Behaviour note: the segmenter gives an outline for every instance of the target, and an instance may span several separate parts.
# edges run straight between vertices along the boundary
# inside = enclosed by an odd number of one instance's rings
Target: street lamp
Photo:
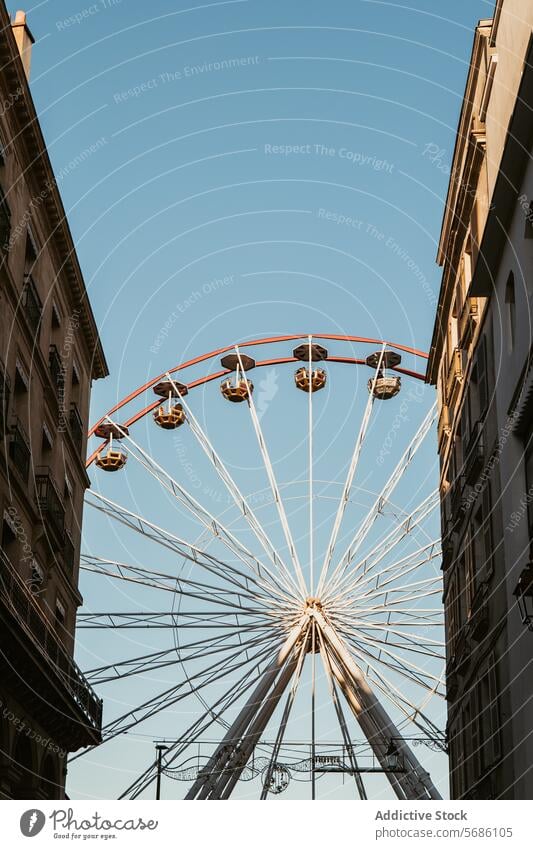
[[[155,747],[157,755],[157,770],[156,793],[156,800],[160,800],[161,785],[162,763],[162,756],[163,752],[167,750],[168,746],[160,743],[156,743]]]
[[[513,592],[516,598],[521,617],[522,623],[527,626],[530,631],[533,631],[533,562],[530,561],[520,575],[518,582]]]
[[[392,772],[396,772],[401,771],[402,767],[401,759],[395,741],[391,737],[387,751],[385,754],[386,762],[388,770]]]

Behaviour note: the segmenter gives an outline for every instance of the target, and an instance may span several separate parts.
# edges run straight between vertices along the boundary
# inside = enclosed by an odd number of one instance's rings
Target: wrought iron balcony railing
[[[102,715],[102,702],[97,696],[73,659],[66,651],[58,636],[44,615],[32,594],[3,551],[0,547],[0,603],[6,606],[21,628],[26,632],[35,648],[45,659],[50,666],[52,672],[60,678],[61,682],[93,728],[99,731],[101,727]]]
[[[50,469],[41,467],[36,470],[35,480],[37,504],[41,513],[50,523],[57,536],[63,541],[64,536],[64,529],[65,509],[63,503],[51,474]]]

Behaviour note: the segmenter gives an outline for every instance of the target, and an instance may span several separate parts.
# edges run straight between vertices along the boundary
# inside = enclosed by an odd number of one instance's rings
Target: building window
[[[471,425],[484,418],[489,402],[489,383],[488,372],[487,339],[483,334],[479,339],[476,349],[474,363],[471,375],[471,389],[468,394],[468,400],[470,411],[470,421]]]
[[[22,299],[22,304],[24,309],[24,313],[32,331],[36,338],[40,327],[42,312],[42,304],[31,276],[27,275],[25,278],[25,282]]]
[[[30,273],[37,258],[38,252],[37,248],[31,229],[28,227],[26,235],[25,262],[25,270],[28,275]]]
[[[516,307],[515,286],[514,275],[511,271],[506,284],[505,297],[507,320],[508,346],[508,350],[512,351],[515,343],[516,329]]]
[[[489,657],[489,667],[482,675],[477,686],[479,712],[480,764],[482,769],[486,769],[494,764],[501,756],[500,723],[499,701],[495,658],[493,654]]]

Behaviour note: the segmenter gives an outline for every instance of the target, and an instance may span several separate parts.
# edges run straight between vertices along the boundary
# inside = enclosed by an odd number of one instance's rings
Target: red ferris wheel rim
[[[334,334],[292,334],[254,339],[221,347],[179,364],[159,374],[124,397],[92,425],[88,433],[88,438],[92,437],[97,427],[110,417],[161,381],[164,377],[213,359],[238,348],[246,348],[255,346],[270,345],[283,342],[304,339],[339,341],[385,346],[427,360],[429,355],[421,350],[390,341],[376,338]],[[132,426],[161,405],[161,398],[159,398],[135,413],[123,423],[127,427]],[[227,368],[196,379],[185,385],[190,390],[232,373]],[[294,356],[257,360],[255,368],[299,362]],[[326,362],[356,365],[366,365],[365,359],[349,357],[328,356]],[[426,374],[397,366],[390,369],[406,376],[426,382]],[[87,457],[86,468],[90,467],[106,442],[105,441]]]

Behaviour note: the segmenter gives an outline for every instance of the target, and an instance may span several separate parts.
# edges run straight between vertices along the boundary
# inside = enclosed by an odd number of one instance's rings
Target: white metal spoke
[[[225,578],[229,582],[245,592],[252,585],[258,586],[257,580],[248,574],[243,574],[239,569],[207,553],[194,544],[185,541],[168,531],[163,529],[141,516],[97,493],[90,492],[87,503],[94,508],[110,516],[134,531],[175,552],[196,565]]]
[[[341,497],[320,575],[317,593],[322,593],[336,545],[345,512],[351,493],[353,483],[371,416],[374,400],[374,392],[370,390],[363,417],[357,437],[346,480]],[[374,390],[377,378],[380,371],[386,346],[383,344],[377,367],[373,379],[372,390]]]
[[[267,554],[269,558],[278,571],[281,579],[298,592],[297,588],[289,570],[277,552],[256,515],[230,474],[225,465],[192,412],[184,397],[168,372],[167,377],[172,384],[187,414],[187,420],[191,431],[211,463],[214,470],[227,489],[238,509]]]
[[[411,463],[424,439],[436,419],[436,403],[430,410],[394,470],[385,484],[380,494],[348,546],[338,565],[332,574],[326,586],[329,592],[335,588],[339,580],[348,568],[379,514],[383,504],[388,500],[404,473]]]
[[[287,588],[280,587],[280,579],[283,584],[283,576],[276,578],[268,567],[254,556],[235,536],[229,529],[195,499],[193,495],[180,484],[129,436],[123,431],[124,438],[128,444],[131,456],[172,495],[207,529],[214,538],[218,539],[252,571],[267,593],[273,594],[286,600],[290,600],[292,596],[287,593]],[[119,425],[109,420],[113,424],[120,429]]]
[[[291,557],[302,598],[306,599],[307,591],[303,574],[296,549],[288,522],[281,496],[260,423],[256,410],[252,392],[248,392],[248,406],[265,468],[284,535]],[[234,347],[244,379],[246,380],[245,371],[243,367],[241,355],[238,346]]]
[[[314,496],[313,471],[313,398],[312,375],[313,366],[312,355],[312,336],[308,336],[308,362],[309,380],[308,403],[308,456],[309,478],[309,579],[310,595],[313,596],[314,592],[314,506],[313,502]]]
[[[353,591],[396,545],[400,544],[407,536],[412,534],[433,511],[439,503],[439,492],[433,492],[427,497],[404,519],[400,525],[392,528],[374,547],[365,557],[357,562],[350,571],[336,581],[335,585],[328,583],[325,589],[325,597],[334,596],[338,598]]]
[[[369,678],[382,694],[387,697],[406,718],[409,721],[426,733],[431,737],[435,736],[440,739],[442,735],[436,725],[426,716],[421,707],[416,705],[408,699],[406,695],[402,692],[381,672],[364,655],[360,654],[360,658],[369,668],[372,672]],[[432,695],[439,695],[437,688],[433,688],[428,691],[428,697]],[[420,725],[417,721],[418,715],[424,721],[425,725]]]

